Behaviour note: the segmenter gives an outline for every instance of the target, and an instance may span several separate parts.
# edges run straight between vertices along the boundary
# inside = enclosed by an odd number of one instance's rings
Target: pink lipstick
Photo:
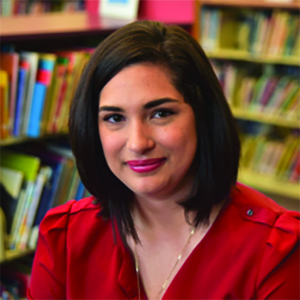
[[[158,168],[165,162],[166,158],[157,158],[153,159],[137,160],[131,160],[126,162],[131,169],[135,172],[140,173],[144,173],[151,172]]]

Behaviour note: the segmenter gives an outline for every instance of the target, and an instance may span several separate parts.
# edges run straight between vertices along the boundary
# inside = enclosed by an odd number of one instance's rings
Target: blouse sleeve
[[[296,212],[284,212],[277,220],[268,238],[265,251],[262,259],[257,284],[257,299],[300,299],[300,291],[299,286],[300,278],[300,253],[299,248],[300,214]]]
[[[55,208],[49,211],[41,222],[39,230],[39,235],[37,247],[34,259],[30,284],[27,294],[28,299],[66,299],[66,249],[67,251],[66,238],[69,212],[75,200],[68,202],[64,205]]]

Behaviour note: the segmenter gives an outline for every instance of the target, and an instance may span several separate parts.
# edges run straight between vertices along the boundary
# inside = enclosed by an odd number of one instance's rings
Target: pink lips
[[[166,159],[164,158],[158,158],[156,159],[152,159],[138,160],[134,160],[128,161],[126,162],[130,168],[134,171],[138,173],[145,173],[153,171],[158,168],[164,163]]]

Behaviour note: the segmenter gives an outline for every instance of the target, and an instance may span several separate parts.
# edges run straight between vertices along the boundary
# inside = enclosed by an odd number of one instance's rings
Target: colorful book
[[[31,106],[29,118],[29,124],[27,132],[27,135],[31,137],[39,137],[41,133],[41,125],[43,112],[47,89],[51,83],[53,70],[55,64],[56,56],[51,54],[44,54],[40,56],[39,65],[37,75]]]
[[[21,224],[24,218],[29,204],[32,198],[34,190],[35,183],[40,165],[40,159],[36,157],[6,150],[2,150],[1,155],[1,164],[2,166],[18,170],[24,173],[25,183],[24,189],[20,193],[20,195],[15,215],[13,220],[10,241],[10,248],[15,249],[17,245],[16,242],[17,242]]]
[[[22,250],[26,249],[29,241],[30,234],[33,224],[37,210],[39,202],[41,198],[45,183],[48,181],[52,174],[52,169],[48,166],[43,166],[40,170],[36,180],[33,195],[31,201],[28,201],[28,205],[25,212],[24,217],[21,224],[19,235],[17,242],[17,248]]]
[[[29,64],[25,61],[21,61],[18,73],[18,86],[17,91],[16,106],[13,131],[13,135],[16,136],[20,136],[21,134],[21,130],[22,120],[24,112],[24,105],[26,92],[28,81]]]
[[[6,71],[0,70],[0,138],[3,139],[7,138],[9,135],[9,130],[8,132],[9,126],[9,85],[8,74]]]
[[[27,87],[25,95],[24,105],[22,119],[21,126],[21,130],[20,134],[22,135],[26,135],[28,130],[29,119],[32,101],[34,89],[36,81],[36,77],[38,65],[39,57],[38,53],[32,52],[21,52],[20,55],[21,62],[25,62],[29,65],[28,80]]]
[[[54,71],[54,79],[49,89],[49,92],[47,96],[46,107],[43,119],[43,130],[44,130],[48,133],[52,133],[53,124],[53,120],[55,117],[55,115],[59,101],[61,101],[61,95],[63,88],[67,71],[68,60],[67,58],[57,57],[56,63]]]
[[[0,63],[1,69],[7,72],[8,76],[9,84],[10,88],[9,93],[9,126],[8,130],[10,134],[12,134],[14,122],[15,112],[16,93],[17,87],[18,68],[19,64],[19,54],[17,53],[1,53],[0,56]]]
[[[1,199],[0,203],[6,218],[6,225],[7,233],[10,235],[14,216],[16,212],[18,202],[21,190],[23,184],[24,176],[23,172],[13,169],[0,166],[0,171],[1,195]]]

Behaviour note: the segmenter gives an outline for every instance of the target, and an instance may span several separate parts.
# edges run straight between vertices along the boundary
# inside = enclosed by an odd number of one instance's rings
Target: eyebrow
[[[174,99],[168,98],[162,98],[160,99],[154,100],[147,103],[142,107],[145,109],[150,109],[163,104],[166,103],[173,102],[177,102],[179,101]],[[122,112],[124,112],[125,111],[121,108],[116,106],[102,106],[99,108],[99,112],[104,111]]]

